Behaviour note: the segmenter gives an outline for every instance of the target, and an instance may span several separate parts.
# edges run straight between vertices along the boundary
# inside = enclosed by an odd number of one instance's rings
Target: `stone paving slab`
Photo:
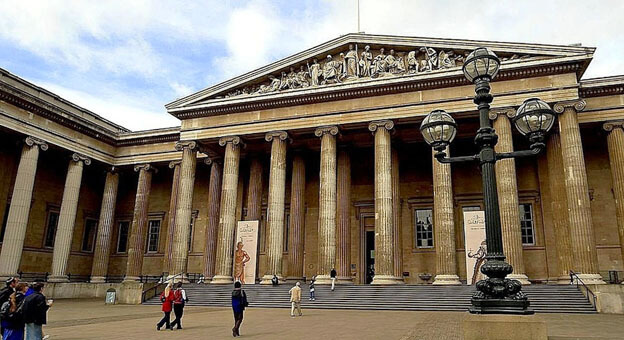
[[[291,318],[287,309],[250,308],[246,312],[241,332],[242,338],[255,339],[400,339],[461,339],[461,321],[466,314],[458,312],[357,311],[347,310],[304,310],[304,317]],[[233,320],[231,308],[187,307],[183,321],[184,329],[179,331],[156,330],[155,325],[162,315],[158,306],[128,305],[105,306],[101,300],[57,300],[49,313],[49,323],[43,330],[54,339],[72,340],[95,339],[220,339],[231,338]],[[548,323],[549,339],[624,339],[624,315],[606,315],[540,314]]]

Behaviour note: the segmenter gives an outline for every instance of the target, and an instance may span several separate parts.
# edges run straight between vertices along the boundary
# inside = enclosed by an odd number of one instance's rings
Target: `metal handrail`
[[[180,273],[167,278],[163,276],[162,280],[158,282],[155,286],[147,289],[142,292],[142,299],[141,297],[142,302],[145,302],[148,298],[148,293],[152,291],[153,290],[154,291],[154,295],[150,296],[150,298],[155,296],[159,294],[158,289],[162,287],[167,285],[170,281],[175,281],[176,278],[181,277],[185,274],[184,273]]]
[[[592,304],[596,309],[596,302],[597,298],[593,291],[582,281],[582,280],[574,271],[570,270],[570,280],[571,280],[570,284],[575,284],[578,290],[579,288],[579,282],[587,292],[586,296],[588,301],[589,302],[594,302]],[[589,300],[590,294],[591,296],[593,301]]]

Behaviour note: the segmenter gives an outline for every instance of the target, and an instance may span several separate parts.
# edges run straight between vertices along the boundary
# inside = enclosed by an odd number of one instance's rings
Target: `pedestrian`
[[[302,317],[301,306],[301,293],[300,282],[296,282],[296,285],[289,290],[291,306],[291,317],[295,317],[294,313],[296,308],[298,311],[298,315]]]
[[[15,292],[15,288],[18,283],[19,283],[19,279],[15,277],[11,277],[5,281],[5,287],[3,287],[0,291],[0,307],[7,301],[8,301],[11,295]],[[0,325],[0,334],[4,334],[4,327]]]
[[[28,288],[27,283],[18,283],[13,294],[11,294],[8,301],[4,302],[0,308],[0,314],[2,317],[2,324],[3,328],[2,339],[7,340],[24,340],[24,330],[25,326],[22,313],[22,305],[25,297],[24,295]]]
[[[315,301],[315,288],[314,284],[315,280],[315,278],[314,276],[311,280],[309,288],[310,294],[310,301]]]
[[[183,315],[183,310],[187,301],[188,301],[185,290],[182,289],[182,283],[178,282],[175,286],[175,290],[173,292],[173,310],[176,318],[171,324],[171,330],[174,330],[174,327],[177,323],[177,329],[182,329],[181,323],[181,319]]]
[[[161,294],[160,299],[162,303],[162,310],[164,314],[163,318],[157,323],[157,330],[159,331],[164,324],[167,329],[171,329],[170,319],[170,315],[172,308],[173,297],[172,288],[173,283],[171,280],[167,285],[165,289]]]
[[[279,281],[278,277],[274,274],[273,278],[271,280],[273,286],[277,286],[279,283]]]
[[[42,340],[43,336],[42,327],[47,321],[47,311],[53,304],[53,299],[46,300],[46,298],[43,294],[44,282],[35,282],[32,287],[34,292],[30,295],[24,298],[22,308],[22,312],[25,324],[25,340]]]
[[[243,316],[244,310],[248,305],[247,297],[244,291],[241,287],[241,284],[238,280],[234,285],[234,289],[232,293],[232,305],[235,323],[232,329],[232,333],[234,337],[240,336],[240,327],[243,320]]]
[[[331,290],[334,291],[335,287],[336,275],[336,271],[333,267],[330,273],[331,283]]]

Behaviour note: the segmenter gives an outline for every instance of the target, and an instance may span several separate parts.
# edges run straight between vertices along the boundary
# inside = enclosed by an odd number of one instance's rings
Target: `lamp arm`
[[[435,157],[440,163],[455,163],[472,161],[479,160],[479,155],[465,156],[450,157],[446,157],[446,153],[443,151],[440,151],[436,152]]]
[[[534,156],[538,154],[545,148],[545,144],[540,142],[535,142],[537,143],[532,144],[529,150],[525,150],[503,153],[496,153],[496,160],[511,158],[519,158],[523,157]]]

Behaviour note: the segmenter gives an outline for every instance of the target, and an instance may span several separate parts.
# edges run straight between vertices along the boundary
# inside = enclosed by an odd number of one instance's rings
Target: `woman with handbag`
[[[181,319],[183,315],[183,311],[185,306],[185,304],[188,300],[186,293],[182,288],[182,283],[179,282],[175,285],[175,289],[172,294],[173,294],[173,308],[174,314],[176,318],[171,324],[171,330],[173,330],[177,323],[177,329],[182,329],[181,323]]]
[[[2,326],[3,330],[2,339],[7,340],[24,340],[24,332],[25,324],[23,318],[21,307],[24,299],[24,293],[28,290],[28,285],[25,283],[19,282],[15,288],[15,292],[10,295],[9,300],[4,304],[7,304],[6,308],[7,316],[2,318]],[[1,306],[4,312],[5,306]]]
[[[238,280],[234,285],[234,289],[232,293],[232,306],[234,315],[234,319],[235,323],[233,328],[232,333],[234,337],[240,336],[240,326],[243,320],[243,314],[244,310],[248,305],[247,297],[244,291],[241,287],[241,284]]]
[[[173,282],[171,280],[167,285],[165,289],[160,296],[160,299],[162,303],[162,310],[164,313],[163,317],[157,325],[157,330],[160,330],[163,325],[166,325],[166,329],[171,329],[170,320],[170,315],[172,308],[173,297],[172,286]]]

